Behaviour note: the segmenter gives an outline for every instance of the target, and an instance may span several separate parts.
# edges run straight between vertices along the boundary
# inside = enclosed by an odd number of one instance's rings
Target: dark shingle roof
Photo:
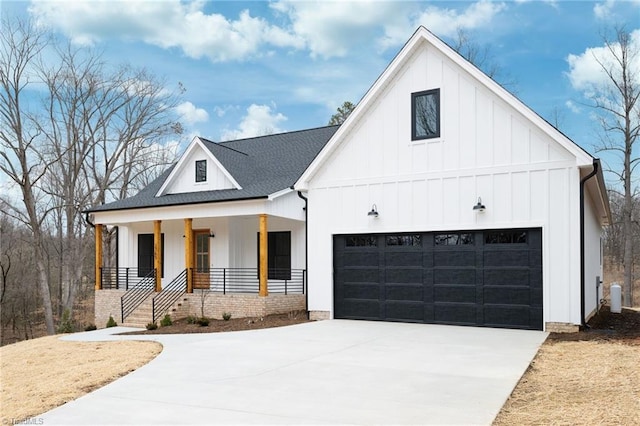
[[[240,185],[242,189],[235,189],[169,194],[158,197],[155,196],[175,166],[175,164],[168,168],[163,174],[134,196],[90,209],[89,211],[105,211],[214,202],[262,198],[284,189],[291,187],[302,174],[338,128],[338,125],[319,128],[217,143],[201,138],[205,145]]]

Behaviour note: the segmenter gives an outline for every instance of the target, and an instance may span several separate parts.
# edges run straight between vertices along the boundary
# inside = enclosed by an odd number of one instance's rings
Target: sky
[[[180,82],[187,89],[177,110],[186,130],[185,141],[196,135],[217,141],[324,126],[343,101],[357,103],[418,27],[422,25],[450,44],[459,28],[464,30],[476,44],[487,47],[492,62],[501,69],[498,79],[509,82],[508,88],[537,113],[558,126],[571,139],[594,155],[599,129],[593,119],[594,110],[587,105],[585,96],[591,84],[602,78],[593,56],[603,49],[603,32],[617,25],[624,25],[640,44],[640,0],[570,1],[429,1],[411,2],[369,1],[348,2],[272,1],[115,1],[0,1],[1,14],[9,17],[28,16],[79,46],[96,48],[110,65],[126,63],[136,67],[144,67],[166,81],[168,88],[175,89]]]

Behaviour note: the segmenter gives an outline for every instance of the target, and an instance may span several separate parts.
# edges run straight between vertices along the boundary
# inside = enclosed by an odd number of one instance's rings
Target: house
[[[96,226],[96,323],[100,326],[107,312],[118,312],[139,288],[145,289],[136,299],[159,298],[160,311],[182,306],[222,306],[237,316],[305,308],[313,320],[334,318],[452,324],[558,331],[574,331],[598,309],[602,293],[602,229],[610,220],[608,199],[599,162],[423,27],[418,29],[341,125],[216,144],[197,137],[174,167],[136,196],[91,210],[95,225],[118,226],[118,275],[102,267],[101,226]],[[133,282],[122,285],[123,266],[136,273]]]

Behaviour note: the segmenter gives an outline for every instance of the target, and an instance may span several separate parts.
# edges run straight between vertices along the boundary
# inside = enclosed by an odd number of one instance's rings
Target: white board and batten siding
[[[577,158],[523,113],[438,49],[423,41],[391,76],[361,101],[361,111],[351,120],[332,151],[303,183],[309,195],[309,311],[333,311],[332,253],[333,235],[346,233],[443,231],[541,227],[543,234],[543,276],[544,322],[580,323],[579,173]],[[440,88],[441,135],[438,139],[411,141],[411,93]],[[487,210],[479,214],[472,210],[480,196]],[[366,215],[375,203],[380,216],[375,219]]]
[[[161,195],[170,194],[230,189],[238,188],[237,183],[233,181],[229,174],[214,156],[196,139],[187,150],[176,166],[166,184],[161,191]],[[206,161],[206,182],[195,182],[195,167],[196,161]]]

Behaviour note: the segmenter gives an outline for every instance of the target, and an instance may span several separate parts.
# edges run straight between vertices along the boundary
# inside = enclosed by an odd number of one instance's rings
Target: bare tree
[[[39,129],[46,141],[47,151],[54,161],[47,176],[47,193],[58,209],[56,222],[60,244],[60,259],[61,311],[72,311],[82,276],[84,261],[92,240],[86,237],[89,229],[82,215],[82,210],[107,201],[107,191],[111,191],[110,199],[120,199],[129,195],[129,186],[135,183],[144,172],[164,165],[175,158],[163,158],[161,164],[153,164],[159,157],[146,154],[155,146],[157,151],[165,151],[159,144],[167,136],[173,135],[179,126],[173,119],[172,109],[177,105],[177,95],[166,90],[164,85],[144,70],[135,70],[123,65],[114,72],[108,72],[108,66],[92,51],[74,49],[69,45],[59,52],[60,63],[53,68],[41,67],[41,76],[49,92],[42,109],[46,112],[47,120],[40,121]]]
[[[47,44],[46,34],[20,20],[13,24],[4,19],[1,24],[0,39],[0,139],[0,169],[20,190],[24,204],[22,208],[7,202],[8,209],[13,216],[28,226],[31,232],[38,277],[37,281],[43,304],[47,331],[50,335],[55,333],[48,277],[45,262],[43,224],[48,212],[48,206],[40,204],[38,185],[40,180],[44,177],[51,163],[42,156],[38,128],[32,124],[37,121],[29,112],[26,92],[34,82],[33,64]]]
[[[622,254],[624,270],[624,301],[626,306],[632,306],[634,257],[633,252],[633,239],[638,213],[634,211],[634,200],[638,195],[634,174],[640,159],[634,149],[640,133],[640,104],[637,100],[640,96],[640,46],[634,43],[632,36],[626,29],[620,27],[615,29],[614,37],[603,37],[605,53],[593,56],[606,77],[605,83],[593,86],[590,97],[593,107],[599,111],[599,117],[602,133],[599,151],[607,151],[617,155],[622,165],[621,169],[611,169],[610,172],[618,178],[622,185],[620,193],[622,198],[621,215],[623,245]],[[615,187],[611,191],[618,191]]]
[[[495,60],[488,45],[480,45],[468,32],[459,27],[456,32],[456,36],[452,41],[451,47],[465,59],[473,64],[494,80],[507,89],[513,92],[517,91],[517,81],[503,70]]]
[[[54,333],[53,314],[47,264],[51,236],[55,234],[59,277],[59,311],[72,310],[91,246],[90,228],[81,212],[95,205],[127,196],[133,188],[139,187],[138,181],[148,179],[175,159],[175,149],[165,151],[165,143],[183,130],[175,118],[175,107],[183,90],[181,84],[176,91],[168,91],[164,83],[146,71],[124,66],[112,69],[92,50],[72,48],[68,43],[63,46],[30,24],[16,20],[2,22],[0,61],[0,140],[3,149],[0,153],[0,168],[21,191],[23,203],[6,200],[13,217],[28,225],[32,235],[40,291],[45,309],[47,332]],[[48,47],[46,62],[42,56],[44,47]],[[27,93],[33,85],[38,85],[38,89]]]

